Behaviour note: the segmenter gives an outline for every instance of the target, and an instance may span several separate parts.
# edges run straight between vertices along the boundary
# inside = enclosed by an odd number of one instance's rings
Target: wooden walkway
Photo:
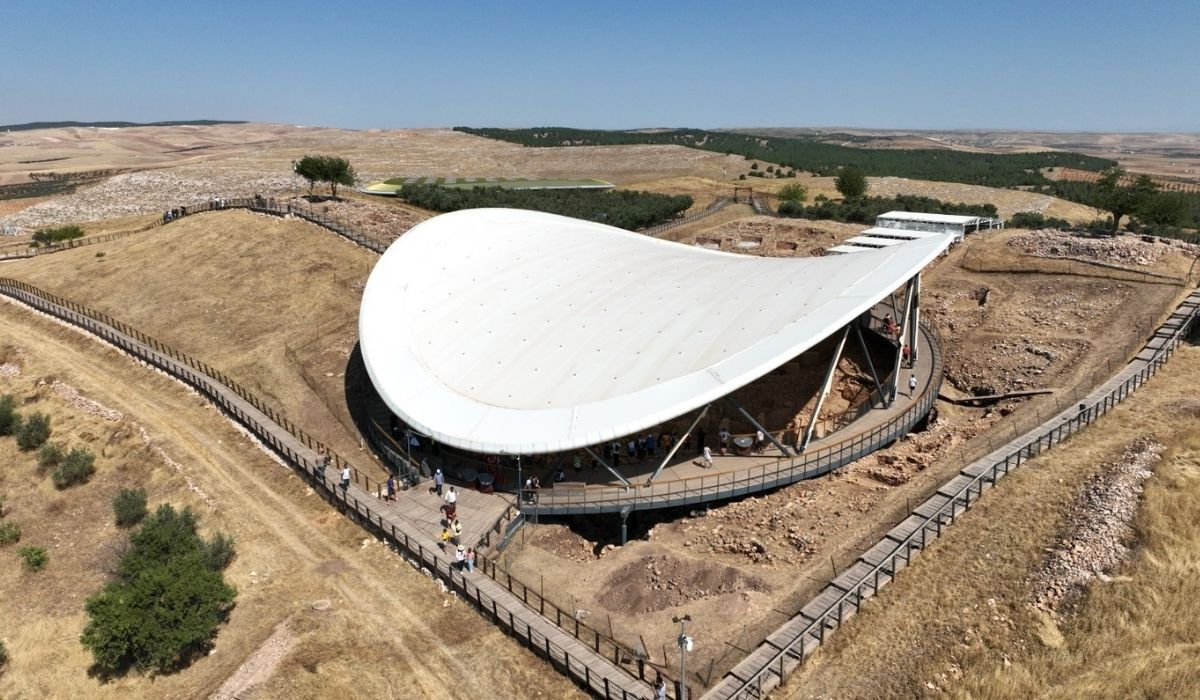
[[[1008,472],[1084,428],[1108,412],[1149,379],[1168,360],[1200,315],[1200,289],[1188,296],[1149,339],[1128,364],[1079,402],[1083,407],[1074,404],[966,466],[857,559],[856,563],[832,580],[819,595],[802,608],[796,616],[779,627],[703,696],[703,700],[725,700],[762,697],[777,685],[847,619],[855,614],[861,602],[875,595],[928,544]]]
[[[618,649],[613,660],[600,653],[601,641],[597,635],[594,650],[527,605],[511,591],[512,579],[507,587],[478,571],[467,575],[453,568],[453,554],[441,551],[436,535],[440,532],[437,496],[422,491],[403,492],[396,505],[380,501],[370,483],[355,472],[348,488],[340,487],[338,470],[330,468],[321,479],[315,472],[318,445],[287,430],[279,415],[213,377],[207,365],[174,350],[109,317],[14,280],[0,279],[0,293],[28,306],[89,331],[140,360],[161,369],[194,388],[248,429],[313,484],[329,501],[411,557],[473,603],[485,615],[598,697],[627,699],[651,697],[651,687],[618,665],[623,660]],[[463,493],[457,510],[476,529],[492,515],[479,505],[490,502],[486,495],[470,491]]]

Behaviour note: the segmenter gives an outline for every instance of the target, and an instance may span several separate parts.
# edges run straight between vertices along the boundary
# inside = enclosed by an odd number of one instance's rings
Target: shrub
[[[50,469],[58,466],[63,460],[66,454],[63,445],[57,442],[46,442],[38,451],[38,464],[41,469]]]
[[[15,397],[11,394],[0,396],[0,436],[9,435],[15,433],[20,424],[20,416],[15,407]]]
[[[793,201],[796,202],[804,202],[807,197],[807,188],[798,183],[791,183],[784,186],[779,190],[778,197],[781,202]]]
[[[40,571],[48,561],[48,557],[45,549],[41,547],[31,546],[26,546],[17,551],[22,560],[26,569],[33,572]]]
[[[0,670],[1,672],[8,663],[9,657],[6,646],[2,640],[0,640]]]
[[[20,524],[13,522],[0,523],[0,546],[16,543],[20,540],[21,534],[21,529]]]
[[[234,537],[222,533],[217,533],[205,543],[205,560],[210,569],[217,571],[221,571],[228,567],[236,555]]]
[[[24,450],[31,450],[39,447],[45,443],[50,434],[50,417],[43,413],[36,412],[22,421],[15,434],[17,445]]]
[[[63,489],[79,483],[85,483],[95,471],[94,464],[94,455],[85,448],[77,446],[71,449],[62,462],[52,473],[51,477],[56,488]]]
[[[124,489],[113,499],[113,505],[116,525],[123,527],[131,526],[141,522],[147,514],[147,499],[145,491],[140,489]]]
[[[1016,212],[1009,220],[1007,225],[1012,228],[1039,229],[1061,229],[1070,228],[1071,224],[1067,221],[1059,218],[1047,217],[1040,213],[1034,212]]]
[[[791,200],[785,200],[780,203],[777,210],[781,216],[792,217],[803,217],[805,210],[804,205],[797,201]]]
[[[740,174],[738,179],[741,180],[746,180],[746,174],[742,173],[744,174]]]
[[[0,518],[3,518],[6,514],[5,504],[6,500],[6,496],[0,496]]]
[[[237,592],[225,582],[211,560],[212,542],[207,542],[198,535],[196,517],[188,507],[180,511],[165,503],[148,517],[130,539],[130,546],[118,565],[117,579],[88,599],[85,607],[90,619],[80,639],[82,644],[92,652],[96,670],[102,676],[119,675],[133,668],[154,673],[178,670],[211,648],[212,638],[232,607]],[[213,540],[224,540],[232,550],[232,540],[218,534]]]

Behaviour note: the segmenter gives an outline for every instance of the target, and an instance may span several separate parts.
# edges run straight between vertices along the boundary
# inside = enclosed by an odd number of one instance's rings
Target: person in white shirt
[[[351,471],[349,465],[345,465],[342,470],[341,477],[341,486],[344,492],[347,490],[350,483],[351,477]]]
[[[909,390],[909,397],[911,398],[915,392],[918,384],[918,381],[915,374],[911,374],[908,382]]]
[[[705,445],[703,449],[703,464],[705,468],[712,468],[713,466],[712,452],[709,446]]]

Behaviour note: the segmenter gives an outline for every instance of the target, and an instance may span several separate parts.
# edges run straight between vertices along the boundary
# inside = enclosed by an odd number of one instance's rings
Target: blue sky
[[[8,59],[0,77],[0,124],[40,120],[152,120],[218,118],[357,128],[561,125],[596,128],[779,126],[859,126],[885,128],[992,128],[1117,131],[1200,131],[1200,2],[1167,0],[1157,3],[1064,1],[1018,2],[631,2],[273,2],[112,2],[43,0],[7,7],[0,15],[0,43]]]

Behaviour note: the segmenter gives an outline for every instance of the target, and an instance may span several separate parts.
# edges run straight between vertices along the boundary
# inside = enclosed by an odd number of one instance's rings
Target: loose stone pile
[[[1104,466],[1100,472],[1089,479],[1071,507],[1067,531],[1032,581],[1032,605],[1055,614],[1076,599],[1091,579],[1101,578],[1124,560],[1128,553],[1126,543],[1132,531],[1131,523],[1137,511],[1143,482],[1151,476],[1151,468],[1166,447],[1149,436],[1134,441],[1117,460]]]
[[[1171,250],[1180,250],[1193,255],[1200,251],[1197,246],[1172,239],[1126,235],[1111,237],[1103,237],[1053,230],[1043,230],[1015,236],[1007,241],[1009,246],[1020,249],[1026,254],[1041,257],[1065,257],[1113,264],[1145,266],[1153,264],[1164,254]]]

